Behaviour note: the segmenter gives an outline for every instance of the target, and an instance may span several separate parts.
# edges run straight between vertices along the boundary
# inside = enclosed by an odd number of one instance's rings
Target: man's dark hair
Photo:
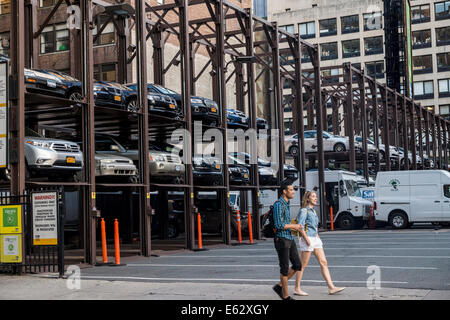
[[[285,181],[281,183],[280,190],[280,192],[282,195],[284,190],[288,191],[288,187],[293,185],[292,184],[290,181]]]

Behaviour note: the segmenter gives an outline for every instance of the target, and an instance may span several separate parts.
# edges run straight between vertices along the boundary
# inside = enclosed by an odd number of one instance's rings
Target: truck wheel
[[[346,213],[340,216],[338,224],[339,228],[346,230],[350,230],[355,228],[355,219],[350,213]]]
[[[289,153],[294,157],[298,155],[299,149],[297,146],[291,146],[289,149]]]
[[[389,217],[389,225],[394,229],[403,229],[407,227],[408,225],[408,220],[407,215],[403,212],[399,211],[395,211],[391,213]]]
[[[335,144],[333,148],[335,152],[344,152],[346,150],[345,145],[341,143],[336,143],[338,144]]]

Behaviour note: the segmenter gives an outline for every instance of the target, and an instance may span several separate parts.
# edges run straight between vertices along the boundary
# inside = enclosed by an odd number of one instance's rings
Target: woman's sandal
[[[294,295],[302,296],[306,296],[310,295],[308,293],[303,291],[299,291],[299,292],[294,290]]]
[[[346,288],[344,287],[337,287],[331,290],[329,290],[329,294],[332,295],[342,291]]]

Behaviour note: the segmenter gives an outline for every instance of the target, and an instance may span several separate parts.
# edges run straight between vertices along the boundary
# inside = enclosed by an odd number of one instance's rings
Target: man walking
[[[302,267],[297,248],[291,230],[295,230],[304,233],[303,226],[299,224],[290,224],[291,219],[290,212],[290,200],[294,198],[295,191],[292,184],[286,182],[282,184],[280,198],[274,203],[273,210],[273,220],[276,231],[274,239],[275,248],[278,254],[280,269],[280,283],[276,284],[272,289],[284,300],[293,300],[288,291],[288,280],[303,268]],[[289,268],[289,260],[291,263],[293,267]]]

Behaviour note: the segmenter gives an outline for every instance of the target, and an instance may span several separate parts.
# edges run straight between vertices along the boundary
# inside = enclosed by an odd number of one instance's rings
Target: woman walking
[[[345,287],[335,287],[331,278],[323,248],[323,244],[318,234],[318,225],[319,219],[314,209],[314,206],[317,202],[317,194],[313,191],[307,191],[303,197],[301,207],[302,207],[298,215],[297,223],[305,226],[306,236],[299,238],[300,256],[302,268],[299,272],[298,270],[296,277],[294,295],[306,296],[309,294],[301,290],[301,282],[304,271],[308,264],[312,251],[320,265],[322,275],[327,284],[329,294],[335,294],[345,289]]]

